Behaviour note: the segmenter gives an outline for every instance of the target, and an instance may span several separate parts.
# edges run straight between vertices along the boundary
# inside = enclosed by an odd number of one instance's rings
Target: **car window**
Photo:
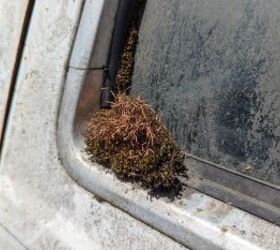
[[[279,142],[280,120],[280,87],[279,83],[280,75],[278,68],[280,60],[280,51],[279,47],[280,35],[276,30],[280,23],[279,15],[280,7],[277,1],[249,1],[237,0],[229,2],[215,0],[211,1],[151,1],[143,20],[135,69],[133,89],[135,94],[140,94],[150,101],[160,113],[170,129],[175,135],[177,140],[186,150],[195,155],[268,182],[280,185],[280,146]]]
[[[211,1],[201,0],[196,1],[174,0],[148,1],[142,21],[137,52],[132,89],[133,95],[140,95],[154,106],[181,146],[194,158],[208,164],[198,169],[189,162],[189,167],[202,177],[209,178],[214,182],[221,184],[225,187],[233,186],[243,193],[251,189],[250,195],[273,202],[278,195],[262,190],[259,184],[264,182],[276,190],[280,188],[280,91],[279,78],[280,49],[279,16],[280,6],[278,0],[266,1],[247,1],[241,0],[227,1],[215,0]],[[206,188],[199,185],[199,189],[223,199],[229,197],[223,190],[213,192],[213,186]],[[238,201],[242,207],[246,202]],[[275,204],[280,205],[279,199]]]

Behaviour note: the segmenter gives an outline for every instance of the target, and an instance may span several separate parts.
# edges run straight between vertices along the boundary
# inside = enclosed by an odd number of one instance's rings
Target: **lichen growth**
[[[140,97],[134,98],[124,94],[120,94],[116,96],[111,109],[104,109],[93,114],[84,133],[87,152],[91,155],[94,160],[110,168],[117,176],[121,178],[140,182],[143,186],[154,190],[172,188],[179,183],[177,175],[185,170],[183,163],[184,156],[180,149],[176,144],[171,135],[152,108],[143,101]]]

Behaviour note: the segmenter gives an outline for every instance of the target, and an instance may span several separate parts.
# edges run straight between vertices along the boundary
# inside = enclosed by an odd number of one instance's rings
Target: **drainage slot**
[[[138,34],[139,29],[146,2],[146,0],[122,0],[120,3],[115,27],[111,49],[108,62],[108,69],[105,73],[105,78],[101,95],[101,102],[100,104],[101,108],[110,108],[110,103],[113,99],[113,93],[118,93],[122,92],[129,93],[134,64],[134,59],[136,47],[137,46]]]

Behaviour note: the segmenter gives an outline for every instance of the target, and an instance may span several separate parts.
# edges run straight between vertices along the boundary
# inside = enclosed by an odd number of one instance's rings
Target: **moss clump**
[[[155,190],[172,188],[178,184],[177,174],[185,170],[183,163],[184,157],[182,152],[176,145],[170,134],[151,107],[139,98],[133,98],[121,93],[116,97],[111,109],[101,110],[92,115],[87,128],[84,132],[85,142],[87,146],[87,150],[95,160],[111,168],[116,175],[121,178],[138,181],[145,187]]]

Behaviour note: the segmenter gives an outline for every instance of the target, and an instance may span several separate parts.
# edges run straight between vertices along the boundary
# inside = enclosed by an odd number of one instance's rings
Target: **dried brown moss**
[[[146,4],[146,0],[137,0],[134,4],[134,8],[133,8],[129,23],[129,27],[126,35],[126,39],[122,55],[120,59],[120,63],[118,68],[118,72],[115,79],[116,89],[116,93],[127,93],[128,95],[131,86],[132,80],[132,76],[135,60],[135,54],[137,46],[139,29],[142,17]]]
[[[132,74],[134,66],[134,57],[137,43],[138,35],[138,31],[135,24],[134,21],[130,28],[128,34],[128,38],[125,45],[124,50],[121,57],[118,72],[116,78],[116,82],[117,92],[120,93],[128,93],[131,85],[132,79]]]
[[[161,188],[171,188],[178,184],[177,174],[184,171],[183,161],[184,157],[181,151],[176,145],[167,129],[162,123],[152,108],[139,98],[133,98],[121,93],[112,104],[112,109],[101,110],[92,115],[87,128],[84,132],[85,141],[87,146],[87,150],[93,157],[97,161],[111,168],[118,177],[138,181],[144,186],[155,190]]]

